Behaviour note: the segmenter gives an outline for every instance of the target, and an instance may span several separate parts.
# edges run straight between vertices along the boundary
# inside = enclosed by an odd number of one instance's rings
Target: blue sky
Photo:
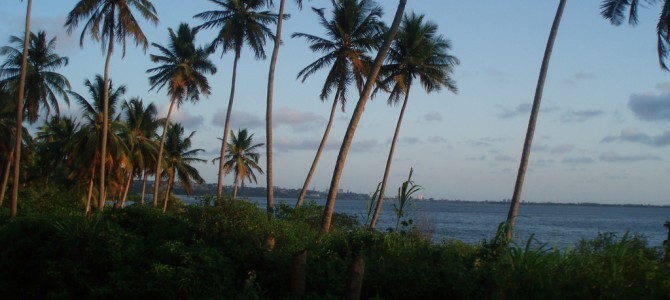
[[[660,70],[657,62],[655,24],[660,8],[656,6],[641,9],[639,26],[613,26],[600,17],[599,1],[568,1],[551,60],[530,163],[522,198],[531,201],[668,204],[670,168],[668,150],[670,143],[670,74]],[[387,194],[392,194],[413,166],[415,182],[422,186],[425,197],[474,200],[497,200],[511,197],[541,60],[558,1],[474,1],[408,0],[407,10],[425,14],[453,44],[452,54],[462,60],[453,76],[459,88],[459,94],[444,92],[428,95],[418,88],[412,90],[393,164]],[[275,97],[275,186],[298,188],[302,185],[327,121],[330,103],[321,102],[318,97],[324,74],[316,74],[303,83],[295,79],[298,71],[317,58],[303,41],[288,37],[293,31],[323,35],[309,6],[330,8],[330,1],[307,1],[302,12],[290,0],[287,9],[292,18],[285,23],[284,40],[278,63]],[[381,179],[400,107],[387,105],[385,95],[380,95],[368,104],[356,134],[340,185],[345,190],[370,193]],[[71,80],[74,91],[84,92],[83,81],[103,72],[104,60],[99,44],[86,38],[83,49],[79,47],[79,30],[69,37],[62,26],[66,15],[76,1],[33,0],[33,31],[44,29],[49,36],[58,36],[57,52],[70,58],[70,65],[60,71]],[[218,73],[210,78],[213,94],[196,104],[186,103],[174,117],[195,132],[195,146],[207,150],[201,157],[210,160],[218,154],[230,87],[232,56],[218,53],[211,57],[218,67]],[[266,82],[269,61],[256,61],[246,48],[240,61],[232,128],[248,128],[261,143],[266,139],[264,126]],[[167,97],[164,91],[148,91],[147,69],[153,66],[146,53],[129,45],[125,59],[118,50],[111,63],[110,76],[116,85],[125,84],[128,88],[127,97],[139,96],[167,111]],[[156,28],[146,23],[143,28],[151,42],[167,44],[167,27],[176,28],[180,22],[199,25],[192,15],[215,8],[207,0],[191,1],[154,1],[161,22]],[[357,98],[352,94],[345,112],[338,111],[328,144],[319,164],[311,186],[319,190],[327,189],[341,141]],[[26,2],[7,1],[0,11],[0,45],[6,45],[10,35],[21,35]],[[216,182],[216,168],[212,163],[197,165],[207,182]],[[378,1],[384,6],[386,22],[390,23],[397,1]],[[199,43],[204,44],[213,38],[214,30],[199,33]],[[79,107],[63,108],[64,113],[77,116]],[[265,186],[264,176],[259,176],[259,186]],[[233,184],[230,175],[224,183]]]

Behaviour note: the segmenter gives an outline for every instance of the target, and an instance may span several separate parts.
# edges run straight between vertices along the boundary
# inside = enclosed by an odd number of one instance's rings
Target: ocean
[[[525,204],[521,203],[515,227],[514,241],[523,246],[531,235],[548,248],[563,250],[571,248],[581,239],[592,239],[600,233],[611,232],[620,237],[627,232],[644,235],[650,246],[661,247],[668,234],[663,225],[666,221],[670,221],[670,207],[561,205],[543,204]],[[414,205],[407,209],[406,219],[412,219],[414,226],[424,232],[429,233],[434,241],[457,240],[472,244],[479,243],[494,236],[499,224],[505,221],[509,207],[509,203],[503,203],[428,201],[416,201]],[[367,202],[363,200],[347,200],[341,199],[336,201],[335,211],[357,216],[362,225],[367,217]],[[382,230],[395,227],[396,217],[393,211],[393,199],[384,203],[378,222],[377,229]],[[265,206],[266,197],[252,197],[246,200],[258,204],[260,208]],[[276,198],[275,203],[284,202],[294,207],[295,199]],[[181,195],[179,197],[188,203],[197,203],[196,199]],[[325,205],[325,199],[316,199],[316,204]]]

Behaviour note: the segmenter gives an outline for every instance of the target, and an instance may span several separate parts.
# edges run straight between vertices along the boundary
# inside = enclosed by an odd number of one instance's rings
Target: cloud
[[[196,129],[200,127],[204,122],[204,117],[197,115],[192,115],[186,107],[183,106],[179,108],[174,108],[170,117],[170,123],[181,123],[185,128],[190,129]],[[169,103],[164,103],[159,109],[159,113],[158,115],[162,118],[166,117],[169,109]]]
[[[494,160],[497,162],[513,162],[517,160],[514,157],[506,155],[501,154],[494,157]]]
[[[639,94],[635,94],[631,95],[628,105],[631,110],[639,119],[647,121],[670,121],[670,93],[666,93],[661,95]]]
[[[663,159],[657,156],[649,155],[620,155],[614,152],[608,152],[600,155],[599,158],[601,161],[608,162],[630,162],[651,161],[660,161]]]
[[[595,160],[593,158],[587,157],[567,157],[562,160],[562,163],[565,164],[575,165],[580,164],[590,164],[595,163]]]
[[[444,138],[439,136],[434,136],[427,139],[427,141],[431,143],[448,143],[447,139]]]
[[[620,142],[629,142],[641,144],[656,147],[664,147],[670,145],[670,131],[666,131],[662,134],[657,136],[651,136],[641,132],[635,128],[627,128],[621,131],[620,135],[616,136],[609,136],[604,138],[600,143],[607,143],[619,141]]]
[[[663,83],[658,83],[656,86],[657,89],[665,91],[670,91],[670,82],[665,82]]]
[[[565,83],[571,85],[575,85],[577,82],[587,80],[598,78],[595,74],[582,71],[579,71],[567,79],[564,80]]]
[[[273,119],[274,125],[287,125],[291,127],[296,131],[305,131],[312,130],[316,128],[321,128],[326,121],[325,117],[315,114],[311,112],[305,112],[293,109],[282,108],[274,113]]]
[[[427,122],[439,122],[443,121],[443,118],[441,114],[437,112],[431,112],[423,116],[423,120]]]
[[[321,141],[320,139],[301,139],[282,137],[275,137],[273,144],[274,147],[279,150],[284,151],[307,150],[316,151]],[[376,148],[380,145],[378,141],[373,139],[368,139],[366,140],[354,140],[350,148],[350,152],[366,152]],[[329,139],[326,143],[324,151],[339,150],[341,145],[340,142]]]
[[[513,109],[500,105],[499,106],[499,107],[502,111],[499,115],[500,118],[509,119],[509,118],[513,118],[520,115],[528,115],[530,112],[532,107],[532,103],[523,103],[518,105]]]
[[[576,111],[570,110],[562,114],[561,120],[564,122],[583,122],[593,118],[598,117],[604,114],[605,112],[601,110],[586,110]]]
[[[253,114],[246,111],[233,111],[231,117],[231,128],[245,128],[250,129],[263,127],[266,123],[261,118]],[[215,112],[212,120],[212,124],[221,127],[225,127],[227,108],[221,108]]]
[[[510,138],[502,137],[495,138],[491,137],[488,137],[477,140],[468,140],[470,141],[466,142],[472,146],[479,147],[491,147],[495,144],[509,141],[511,140]]]
[[[573,145],[563,144],[565,145],[561,145],[555,146],[550,149],[550,153],[553,154],[565,154],[573,151],[574,150],[574,146]]]
[[[498,116],[503,119],[509,119],[514,118],[518,116],[529,116],[532,108],[532,103],[522,103],[513,108],[507,106],[499,105],[497,106],[501,111]],[[549,107],[540,107],[540,112],[546,113],[553,112],[559,110],[558,108],[549,106]]]

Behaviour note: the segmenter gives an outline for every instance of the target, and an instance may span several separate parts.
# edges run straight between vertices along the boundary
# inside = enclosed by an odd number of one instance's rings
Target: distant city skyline
[[[614,26],[600,16],[600,1],[568,1],[562,20],[550,65],[530,163],[522,198],[534,202],[573,202],[653,204],[670,204],[670,154],[670,73],[661,71],[657,61],[655,25],[660,5],[641,8],[638,26]],[[386,194],[392,197],[413,166],[413,180],[424,188],[420,191],[426,198],[476,200],[492,200],[511,198],[541,59],[558,1],[477,1],[409,0],[406,11],[426,14],[426,19],[438,24],[440,33],[452,42],[452,54],[461,60],[453,77],[459,89],[458,95],[444,92],[428,95],[420,88],[413,89],[401,132]],[[295,32],[324,35],[310,6],[330,9],[330,1],[305,1],[301,12],[292,1],[287,1],[287,10],[292,16],[285,22],[283,45],[280,50],[276,76],[274,114],[275,186],[301,188],[324,129],[331,102],[322,103],[318,98],[326,73],[317,73],[303,83],[295,79],[298,71],[318,58],[302,40],[289,38]],[[385,94],[380,94],[368,104],[356,134],[339,188],[365,194],[370,194],[381,180],[399,108],[387,106]],[[209,77],[213,95],[197,104],[186,103],[172,117],[195,134],[193,147],[207,150],[202,156],[209,163],[196,165],[208,183],[216,182],[217,167],[210,162],[218,155],[230,85],[232,55],[219,52],[210,57],[218,67],[217,75]],[[56,52],[70,58],[70,64],[60,72],[68,77],[75,92],[84,92],[83,81],[103,72],[104,60],[99,44],[86,38],[83,49],[79,47],[80,28],[69,36],[62,24],[76,1],[33,0],[32,31],[46,30],[48,37],[58,36]],[[269,61],[256,61],[246,47],[239,65],[238,82],[231,129],[248,128],[258,143],[265,140],[265,95]],[[167,112],[168,98],[164,91],[150,93],[146,70],[154,66],[148,56],[155,49],[149,48],[146,54],[129,42],[125,59],[119,51],[112,59],[110,76],[115,85],[127,84],[126,98],[138,96],[157,105],[163,117]],[[157,27],[143,23],[143,28],[150,42],[167,44],[167,27],[175,28],[182,22],[199,25],[191,16],[215,7],[205,0],[182,2],[154,1],[160,22]],[[338,111],[333,129],[310,188],[325,190],[329,185],[340,144],[357,98],[351,94],[344,113]],[[0,46],[8,45],[10,35],[21,35],[26,2],[12,1],[4,4],[0,14]],[[385,9],[384,21],[390,23],[397,1],[377,1]],[[196,41],[202,45],[211,41],[215,30],[202,30]],[[79,109],[73,102],[71,107],[61,105],[62,114],[79,116]],[[258,176],[258,186],[265,186],[265,176]],[[225,185],[232,184],[232,176],[226,176]],[[265,169],[264,152],[260,164]]]

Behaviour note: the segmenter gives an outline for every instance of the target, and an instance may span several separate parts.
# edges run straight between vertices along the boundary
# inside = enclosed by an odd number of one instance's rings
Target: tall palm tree
[[[267,211],[270,216],[274,212],[273,173],[273,141],[272,118],[273,105],[274,85],[274,77],[277,59],[281,42],[282,30],[285,4],[286,0],[280,0],[277,25],[276,30],[273,50],[270,62],[268,80],[266,114],[266,174],[267,196]],[[300,9],[302,9],[302,0],[296,0],[297,3]],[[268,0],[269,5],[273,4],[273,0]]]
[[[151,89],[159,90],[167,85],[167,92],[170,97],[170,105],[164,126],[157,157],[162,158],[165,140],[170,117],[175,103],[179,108],[185,99],[197,103],[201,93],[207,96],[211,93],[206,74],[215,74],[217,70],[213,63],[208,58],[212,51],[195,47],[195,37],[199,30],[196,28],[192,29],[185,23],[181,23],[176,33],[172,29],[168,29],[169,33],[169,43],[168,48],[152,42],[152,45],[161,53],[157,55],[151,54],[151,60],[155,63],[160,63],[158,67],[146,71],[155,74],[149,77]],[[160,184],[161,164],[157,161],[156,168],[156,177],[154,189],[154,206],[156,206],[158,198],[158,191]]]
[[[379,50],[372,66],[367,76],[367,80],[356,106],[344,137],[338,156],[333,173],[326,202],[326,206],[322,215],[322,230],[325,234],[329,231],[335,204],[339,183],[349,149],[353,140],[354,134],[372,90],[384,60],[398,31],[405,8],[407,0],[399,0],[399,2],[392,24],[387,33],[383,43]]]
[[[102,51],[107,51],[104,71],[103,106],[103,114],[102,137],[100,146],[102,157],[106,157],[108,134],[108,123],[109,118],[108,103],[109,65],[115,42],[121,43],[122,49],[122,56],[125,56],[126,48],[126,37],[131,37],[136,45],[141,45],[145,53],[149,43],[132,11],[137,11],[144,19],[158,25],[158,19],[155,8],[149,0],[79,0],[67,16],[65,26],[70,35],[81,22],[85,22],[80,38],[80,46],[83,47],[84,38],[88,33],[94,41],[101,42]],[[104,160],[100,160],[99,173],[99,202],[104,203],[105,176],[106,172]]]
[[[302,77],[303,82],[311,75],[322,69],[330,67],[320,95],[321,101],[326,101],[331,93],[335,94],[327,126],[297,201],[296,208],[301,206],[320,157],[325,146],[331,128],[338,102],[341,106],[343,111],[347,100],[348,86],[354,81],[360,96],[362,91],[366,69],[369,69],[371,59],[368,54],[378,45],[386,27],[380,19],[383,13],[381,7],[371,0],[331,0],[333,5],[332,18],[327,20],[323,9],[312,9],[319,17],[320,23],[326,30],[326,38],[303,33],[295,33],[291,36],[305,38],[310,44],[310,50],[325,54],[298,73],[298,77]]]
[[[154,138],[159,125],[157,118],[157,110],[154,104],[150,103],[146,106],[141,98],[136,97],[122,104],[126,126],[125,139],[128,146],[132,165],[131,175],[127,183],[122,204],[122,206],[125,201],[133,176],[139,176],[143,179],[140,204],[144,205],[144,199],[147,175],[148,168],[154,166],[157,159],[158,146]]]
[[[249,135],[246,129],[238,130],[237,136],[234,132],[231,132],[231,140],[228,144],[228,149],[225,157],[224,168],[224,172],[227,174],[233,172],[235,177],[234,182],[233,201],[235,201],[239,182],[241,181],[241,186],[244,187],[245,179],[247,179],[251,182],[257,183],[257,180],[254,171],[256,171],[262,175],[263,171],[258,164],[258,161],[260,156],[256,149],[264,145],[263,143],[253,144],[253,134]]]
[[[3,203],[10,172],[13,163],[14,149],[14,133],[16,130],[16,112],[14,96],[4,89],[0,87],[0,162],[2,162],[2,167],[0,170],[3,170],[2,185],[0,189],[0,208]]]
[[[431,22],[424,22],[424,15],[409,14],[405,16],[402,24],[394,42],[389,52],[387,60],[388,64],[381,67],[379,85],[375,92],[381,89],[389,92],[388,104],[397,105],[403,97],[404,99],[392,141],[374,213],[369,227],[374,230],[382,204],[395,148],[403,118],[408,102],[410,90],[416,78],[428,93],[440,91],[443,87],[453,92],[458,92],[455,83],[450,76],[453,72],[453,68],[459,64],[459,59],[447,53],[451,48],[450,41],[437,33],[438,26]]]
[[[76,92],[70,92],[71,96],[75,99],[81,108],[81,113],[84,123],[75,140],[69,163],[74,166],[70,178],[88,178],[92,180],[97,167],[103,164],[111,169],[126,166],[128,162],[128,149],[119,134],[124,126],[120,121],[120,115],[116,115],[117,109],[126,91],[124,84],[115,89],[111,80],[106,81],[97,74],[93,82],[87,79],[84,83],[90,98],[88,100]],[[99,145],[105,131],[110,132],[107,145],[110,150],[103,152]],[[102,212],[105,202],[105,195],[98,198],[98,210]],[[97,193],[107,193],[104,189],[99,188]],[[105,120],[106,116],[115,116],[109,120]],[[110,115],[104,115],[106,110]],[[104,130],[104,126],[108,126],[107,130]],[[87,203],[87,210],[91,207]],[[107,94],[107,101],[104,100]]]
[[[566,2],[566,0],[560,0],[557,10],[550,32],[544,54],[536,89],[523,148],[522,155],[511,202],[505,228],[506,238],[511,241],[515,220],[517,215],[526,171],[530,155],[534,133],[539,112],[545,80],[549,65],[549,62],[560,23]]]
[[[17,107],[17,126],[23,124],[23,113],[27,111],[27,118],[31,124],[37,121],[40,105],[46,110],[48,116],[51,105],[58,112],[57,96],[61,97],[69,104],[68,98],[65,90],[71,88],[68,80],[62,75],[55,71],[68,64],[68,57],[61,57],[55,53],[56,39],[47,40],[45,31],[41,31],[36,34],[30,33],[27,38],[22,39],[13,35],[9,42],[17,44],[17,48],[6,46],[0,48],[0,55],[7,55],[7,59],[0,70],[0,86],[10,91],[19,91],[21,101]],[[15,166],[19,166],[17,159],[20,159],[21,149],[15,148],[14,154]],[[24,49],[27,51],[25,72],[23,72]],[[20,129],[15,138],[20,140],[22,134]],[[18,192],[18,180],[14,180],[14,184]],[[15,215],[14,204],[9,213]],[[12,194],[12,204],[16,199]],[[19,173],[16,169],[15,175]],[[18,111],[18,106],[22,111]]]
[[[196,28],[218,28],[219,32],[211,45],[212,50],[221,45],[223,54],[232,50],[235,56],[233,65],[231,89],[224,128],[220,157],[224,157],[227,142],[233,103],[234,99],[237,67],[243,46],[247,44],[254,53],[256,59],[266,59],[264,47],[267,38],[276,39],[267,25],[277,23],[279,16],[268,11],[259,11],[266,5],[266,0],[209,0],[223,9],[198,13],[195,17],[205,22]],[[221,199],[223,188],[224,162],[220,159],[217,189],[217,197]]]
[[[195,162],[207,162],[196,157],[197,154],[204,151],[203,149],[191,149],[191,140],[195,133],[194,130],[189,136],[184,138],[184,129],[181,124],[176,123],[169,126],[165,147],[166,152],[165,155],[166,167],[165,172],[169,179],[163,208],[164,213],[166,210],[169,197],[175,178],[179,178],[179,180],[188,195],[192,193],[192,184],[194,181],[199,184],[204,183],[204,180],[199,174],[198,170],[191,165]]]
[[[30,33],[28,52],[28,63],[24,102],[24,110],[28,121],[33,124],[38,120],[40,107],[44,109],[48,117],[52,108],[59,114],[58,98],[62,98],[69,106],[69,99],[66,91],[72,87],[66,77],[56,72],[59,68],[67,66],[69,58],[60,56],[55,52],[56,38],[48,40],[44,31],[40,31],[36,34]],[[9,42],[17,44],[17,48],[6,46],[0,48],[0,54],[8,56],[0,71],[0,84],[9,90],[14,90],[18,88],[21,69],[22,51],[21,47],[24,43],[23,39],[12,35]]]
[[[649,4],[654,4],[661,1],[657,0],[603,0],[601,6],[601,15],[614,25],[618,26],[622,24],[626,18],[626,13],[628,13],[628,23],[633,26],[637,25],[638,21],[637,11],[642,2]],[[670,57],[670,25],[670,1],[663,0],[662,6],[657,25],[657,48],[659,64],[663,70],[670,71],[667,65],[667,61]]]

